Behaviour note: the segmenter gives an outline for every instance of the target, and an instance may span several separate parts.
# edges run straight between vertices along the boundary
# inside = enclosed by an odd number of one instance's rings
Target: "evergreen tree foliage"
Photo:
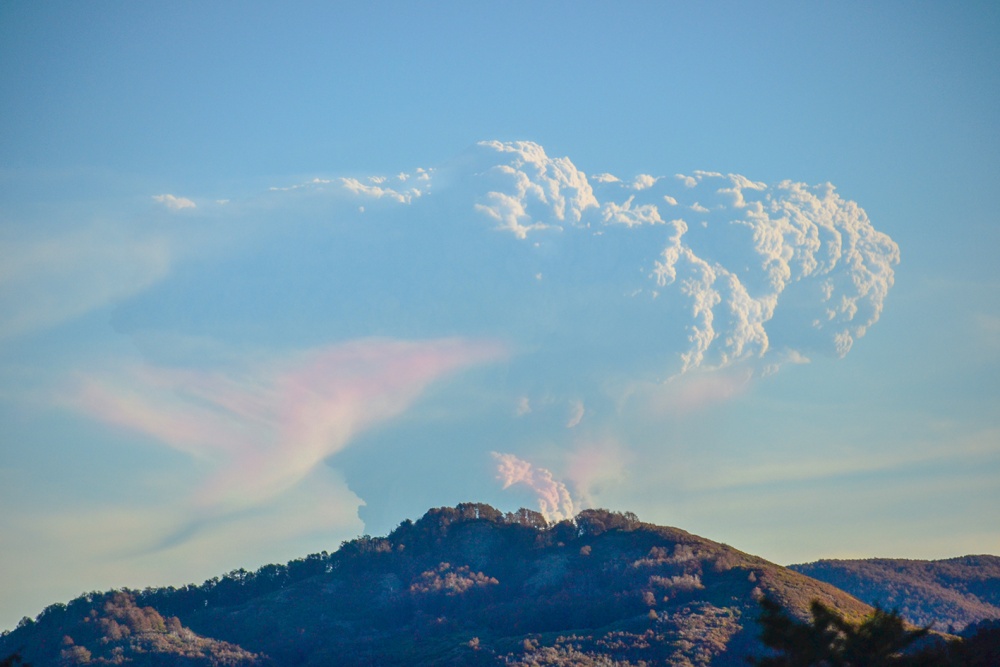
[[[877,608],[859,623],[852,623],[832,609],[815,600],[810,604],[811,621],[801,621],[792,617],[773,599],[766,597],[760,601],[761,609],[760,622],[762,627],[761,638],[764,644],[774,651],[774,655],[756,659],[751,662],[758,667],[899,667],[948,663],[932,660],[928,652],[906,652],[919,640],[928,635],[930,628],[909,629],[896,611],[890,612]]]
[[[0,659],[0,667],[31,667],[31,664],[23,662],[20,654],[15,652],[15,653],[9,655],[4,658]]]

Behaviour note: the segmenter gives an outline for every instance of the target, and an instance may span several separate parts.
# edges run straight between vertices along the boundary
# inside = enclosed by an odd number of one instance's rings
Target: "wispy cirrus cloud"
[[[930,467],[965,467],[979,468],[995,465],[1000,459],[1000,429],[990,429],[961,436],[944,447],[937,441],[915,441],[902,452],[895,450],[880,452],[866,448],[850,449],[844,448],[835,452],[826,451],[765,464],[744,463],[739,466],[723,465],[713,474],[689,486],[692,491],[709,491],[748,487],[775,487],[785,484],[813,483],[836,478],[855,478],[871,474]]]
[[[292,489],[267,504],[216,521],[183,492],[191,485],[172,484],[169,497],[158,503],[142,502],[99,504],[85,498],[55,514],[40,507],[30,507],[18,513],[6,512],[0,517],[0,534],[21,536],[6,543],[0,553],[0,571],[19,574],[5,581],[4,591],[13,598],[67,599],[75,591],[156,585],[181,585],[214,577],[233,568],[281,562],[330,548],[330,535],[357,535],[364,529],[357,510],[363,503],[333,469],[315,469]],[[72,568],[65,565],[66,544],[73,544]]]
[[[124,227],[109,225],[90,225],[45,236],[10,238],[0,241],[0,254],[4,259],[0,271],[0,340],[21,336],[54,326],[134,295],[165,278],[169,272],[173,259],[173,249],[166,237],[149,234],[141,235]]]

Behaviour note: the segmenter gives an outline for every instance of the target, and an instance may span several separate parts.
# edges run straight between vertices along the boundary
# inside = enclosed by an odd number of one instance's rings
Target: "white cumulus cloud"
[[[586,175],[577,169],[568,158],[549,158],[541,146],[530,142],[503,143],[496,141],[478,143],[475,156],[480,163],[477,175],[486,191],[477,197],[476,208],[498,222],[499,228],[510,231],[520,238],[525,238],[529,231],[569,225],[580,225],[586,210],[599,206]]]
[[[181,210],[191,208],[196,208],[196,203],[190,199],[183,197],[178,197],[172,194],[161,194],[159,195],[153,195],[153,200],[165,206],[171,210]]]
[[[422,195],[422,191],[417,188],[408,188],[404,190],[397,190],[385,185],[388,178],[376,176],[368,178],[370,182],[366,184],[355,178],[341,178],[342,186],[353,193],[377,199],[385,198],[404,204],[412,203],[413,199]],[[397,175],[396,180],[406,180],[405,178],[401,179]]]
[[[629,230],[663,225],[665,229],[658,242],[646,232],[630,243],[636,268],[643,268],[649,283],[638,281],[622,292],[634,295],[643,289],[675,307],[681,303],[687,314],[686,348],[676,350],[684,370],[702,366],[718,367],[774,353],[788,357],[790,349],[801,357],[818,350],[843,357],[878,319],[894,278],[893,268],[899,261],[899,248],[887,235],[875,229],[860,205],[842,198],[830,183],[812,186],[788,180],[770,186],[740,175],[701,170],[669,180],[641,174],[631,185],[604,173],[592,181],[567,158],[549,158],[541,147],[529,142],[483,142],[478,146],[480,165],[480,180],[471,194],[478,210],[520,239],[554,228],[587,239],[549,241],[566,245],[585,243],[595,246],[589,257],[600,258],[605,226],[622,226]],[[660,209],[665,205],[672,209],[668,224]]]

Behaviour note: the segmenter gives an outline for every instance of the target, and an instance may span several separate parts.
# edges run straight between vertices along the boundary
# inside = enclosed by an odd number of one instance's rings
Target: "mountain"
[[[452,508],[432,509],[416,522],[406,521],[384,538],[363,537],[344,543],[332,554],[323,553],[251,572],[238,570],[200,585],[88,594],[66,604],[53,605],[0,638],[0,657],[18,651],[32,666],[88,664],[175,665],[633,665],[724,666],[746,665],[746,656],[763,652],[758,640],[759,597],[767,594],[804,619],[814,598],[854,620],[864,617],[872,608],[831,585],[679,529],[642,523],[632,514],[587,509],[574,520],[548,525],[538,513],[526,510],[504,514],[487,505],[465,504]]]
[[[134,595],[127,592],[111,592],[104,594],[90,594],[74,600],[68,605],[55,604],[49,607],[32,623],[22,622],[18,629],[0,639],[0,657],[20,650],[27,662],[33,665],[113,664],[219,666],[254,665],[263,663],[262,657],[251,653],[233,644],[199,636],[181,624],[176,617],[165,618],[150,606],[141,607],[136,604]]]
[[[935,625],[936,629],[960,632],[970,625],[978,622],[1000,619],[1000,556],[979,555],[933,561],[896,559],[828,560],[788,566],[793,570],[833,585],[872,605],[878,605],[885,609],[897,609],[906,620],[917,625]]]

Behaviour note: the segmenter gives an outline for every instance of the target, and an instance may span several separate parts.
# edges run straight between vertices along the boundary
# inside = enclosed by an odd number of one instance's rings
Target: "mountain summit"
[[[641,522],[634,514],[586,509],[573,520],[549,525],[539,513],[526,510],[505,514],[487,505],[470,503],[429,510],[419,521],[405,521],[385,537],[364,536],[342,544],[338,550],[248,572],[241,569],[199,585],[92,593],[45,609],[35,620],[24,619],[17,629],[0,638],[0,657],[17,651],[32,666],[78,664],[191,665],[555,665],[745,665],[747,656],[760,652],[757,622],[760,598],[766,595],[804,619],[813,599],[854,620],[867,615],[872,608],[835,587],[727,546],[680,530]]]

